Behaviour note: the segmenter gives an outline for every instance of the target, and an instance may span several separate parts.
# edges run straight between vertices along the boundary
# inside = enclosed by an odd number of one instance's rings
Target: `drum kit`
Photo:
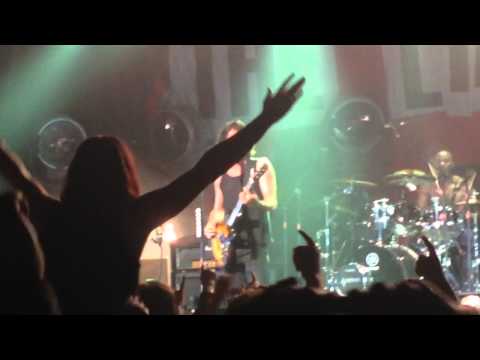
[[[333,182],[333,190],[331,195],[323,199],[321,212],[324,219],[324,228],[317,232],[317,241],[322,250],[322,262],[328,289],[343,295],[354,289],[365,290],[377,282],[392,284],[411,278],[417,277],[415,270],[416,261],[421,254],[427,255],[427,251],[420,236],[426,235],[433,243],[447,279],[458,295],[476,293],[480,292],[480,256],[478,240],[478,215],[480,208],[478,194],[474,192],[469,200],[450,207],[442,204],[438,198],[433,197],[426,209],[419,209],[411,198],[417,189],[434,184],[436,179],[421,170],[409,170],[398,171],[385,177],[382,185],[355,179],[342,179]],[[375,194],[388,188],[393,188],[393,196],[371,200]],[[397,198],[394,202],[389,198]]]

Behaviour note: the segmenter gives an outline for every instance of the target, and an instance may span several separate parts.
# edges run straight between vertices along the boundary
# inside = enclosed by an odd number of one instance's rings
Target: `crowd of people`
[[[0,282],[8,295],[0,299],[0,314],[75,315],[183,315],[183,284],[178,292],[159,282],[138,283],[141,253],[150,232],[178,214],[196,198],[198,194],[247,154],[268,130],[288,113],[301,96],[305,78],[291,84],[294,76],[290,76],[275,94],[269,90],[261,114],[237,134],[209,150],[194,168],[166,187],[141,195],[135,161],[128,147],[117,138],[100,136],[88,139],[79,148],[69,168],[60,200],[53,198],[31,175],[21,160],[2,143],[0,147],[0,175],[8,181],[13,190],[0,197],[0,216],[3,225],[1,237],[3,245],[0,262]],[[461,305],[446,281],[432,245],[425,237],[424,242],[430,250],[430,256],[420,256],[417,265],[419,279],[406,281],[394,286],[378,284],[367,291],[353,291],[345,297],[326,292],[320,266],[320,251],[308,234],[301,232],[307,244],[294,249],[292,261],[306,284],[301,287],[295,278],[286,279],[270,286],[260,284],[253,273],[249,284],[240,289],[232,289],[231,278],[203,269],[201,275],[202,291],[195,311],[196,315],[225,314],[229,315],[276,314],[280,315],[359,314],[477,314],[476,310]]]

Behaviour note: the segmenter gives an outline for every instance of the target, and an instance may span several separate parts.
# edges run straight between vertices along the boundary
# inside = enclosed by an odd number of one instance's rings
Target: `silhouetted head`
[[[309,246],[299,246],[294,249],[293,254],[293,260],[296,270],[301,273],[303,277],[306,277],[318,275],[320,272],[320,253],[316,251]]]
[[[175,295],[173,290],[169,287],[165,285],[158,282],[147,282],[146,284],[142,284],[139,288],[138,293],[140,299],[145,305],[148,308],[150,315],[178,315],[178,309],[175,302]]]
[[[140,191],[137,171],[133,156],[128,146],[120,140],[114,137],[99,136],[88,139],[79,147],[69,168],[65,185],[62,196],[62,202],[77,204],[94,201],[100,204],[109,204],[113,207],[120,202],[139,196]]]
[[[454,307],[442,294],[436,292],[419,280],[407,280],[395,285],[374,284],[367,292],[351,291],[348,296],[350,303],[352,312],[358,314],[397,315],[448,315],[457,313]]]

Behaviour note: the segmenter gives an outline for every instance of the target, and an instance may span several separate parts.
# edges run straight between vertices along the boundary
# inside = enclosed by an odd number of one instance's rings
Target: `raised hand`
[[[302,230],[298,231],[304,239],[307,245],[305,246],[300,246],[294,249],[293,259],[296,269],[300,272],[307,283],[307,286],[311,288],[320,289],[322,286],[320,270],[320,252],[312,238]]]
[[[423,236],[421,238],[428,250],[428,256],[420,255],[417,261],[416,267],[416,271],[417,275],[424,278],[424,279],[438,287],[439,289],[453,301],[457,301],[456,295],[450,286],[444,275],[441,263],[436,253],[434,245],[429,241],[427,237]]]
[[[312,251],[319,252],[317,247],[313,239],[306,233],[302,230],[299,230],[299,232],[303,238],[306,242],[308,247],[312,249]]]
[[[212,301],[210,305],[211,306],[209,310],[210,313],[215,313],[220,307],[221,303],[226,300],[230,290],[232,282],[231,276],[223,275],[225,276],[220,276],[217,280],[215,284],[215,288],[214,293],[212,297]]]
[[[183,276],[181,284],[179,290],[175,291],[175,302],[177,306],[178,307],[182,306],[184,297],[184,292],[186,280],[186,278],[187,277]]]
[[[216,279],[216,273],[210,270],[206,269],[202,263],[200,279],[203,289],[204,292],[209,292],[213,291],[213,287],[215,283]]]
[[[145,313],[145,315],[150,315],[150,311],[147,306],[143,303],[139,297],[135,295],[128,298],[127,304],[129,304],[134,307],[138,307],[137,308]]]
[[[436,251],[433,244],[424,236],[421,238],[428,250],[428,256],[420,255],[417,261],[416,266],[416,271],[417,275],[424,278],[429,281],[435,282],[439,279],[443,277],[443,270],[440,261],[437,256]]]
[[[290,83],[294,77],[292,73],[282,85],[276,94],[272,93],[271,89],[269,89],[265,100],[263,114],[269,117],[274,123],[286,115],[303,94],[302,90],[306,80],[303,78],[296,82],[293,86],[289,87]]]

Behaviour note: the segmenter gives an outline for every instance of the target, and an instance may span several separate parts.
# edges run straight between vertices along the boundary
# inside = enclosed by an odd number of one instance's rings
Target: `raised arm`
[[[263,112],[244,129],[235,136],[217,145],[208,151],[194,168],[180,177],[167,187],[149,193],[139,198],[136,208],[140,221],[148,228],[144,230],[149,231],[181,212],[188,205],[212,182],[227,171],[231,166],[240,161],[263,136],[270,127],[286,115],[301,96],[305,79],[300,80],[290,87],[289,84],[293,78],[292,74],[274,96],[270,90],[265,100]]]
[[[417,261],[416,268],[417,275],[421,277],[435,285],[440,290],[453,302],[457,302],[458,300],[455,293],[452,289],[445,276],[439,259],[436,253],[434,245],[424,236],[421,238],[428,250],[428,256],[420,255]]]
[[[30,203],[34,202],[37,200],[46,199],[48,198],[48,194],[44,188],[34,179],[19,157],[8,149],[5,143],[1,140],[0,145],[0,175],[4,176],[5,178],[13,188],[22,192],[26,195]]]

